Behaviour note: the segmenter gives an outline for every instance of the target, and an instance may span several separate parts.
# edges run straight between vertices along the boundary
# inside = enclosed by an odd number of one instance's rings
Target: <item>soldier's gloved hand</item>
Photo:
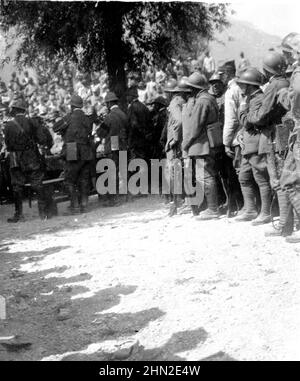
[[[231,147],[227,146],[225,146],[225,151],[226,155],[232,159],[234,159],[235,155],[234,151],[232,151]]]

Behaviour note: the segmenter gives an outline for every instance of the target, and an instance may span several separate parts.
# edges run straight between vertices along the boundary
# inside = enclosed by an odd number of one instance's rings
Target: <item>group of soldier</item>
[[[252,221],[252,225],[261,225],[271,223],[273,199],[277,200],[279,209],[279,225],[270,231],[266,231],[266,236],[285,236],[288,242],[300,242],[300,237],[293,233],[300,215],[300,197],[299,182],[300,178],[299,155],[300,138],[299,127],[299,90],[300,36],[293,32],[283,39],[281,53],[269,50],[263,60],[263,73],[253,67],[242,67],[236,77],[234,62],[230,61],[221,66],[208,82],[204,75],[198,72],[193,73],[180,85],[165,89],[174,94],[169,107],[168,132],[166,151],[170,159],[171,173],[175,171],[171,162],[178,163],[174,158],[183,157],[185,162],[192,161],[195,167],[194,176],[196,181],[202,184],[206,201],[206,209],[199,213],[199,207],[192,205],[192,210],[197,220],[217,219],[220,215],[218,196],[218,181],[221,180],[226,194],[229,214],[232,210],[232,202],[240,206],[239,188],[241,190],[243,207],[236,215],[235,221]],[[170,215],[176,213],[179,198],[174,194]],[[211,84],[210,90],[207,82]]]
[[[246,65],[236,72],[234,60],[226,62],[208,79],[200,70],[178,80],[170,78],[164,86],[165,97],[161,96],[148,100],[146,106],[138,100],[138,88],[132,85],[127,91],[126,108],[114,92],[108,92],[105,97],[107,112],[101,119],[96,114],[84,115],[82,98],[74,94],[71,100],[71,112],[54,123],[53,131],[61,135],[64,144],[61,156],[65,160],[64,177],[70,196],[69,214],[83,213],[87,211],[90,182],[95,183],[95,140],[91,139],[94,123],[98,126],[96,132],[97,140],[101,142],[103,155],[114,160],[118,170],[118,152],[127,149],[130,158],[152,159],[166,157],[168,165],[165,175],[170,185],[169,216],[176,214],[184,200],[197,220],[217,219],[226,208],[228,217],[234,217],[236,222],[251,221],[253,225],[269,224],[272,220],[272,208],[277,201],[279,212],[279,225],[264,234],[268,236],[284,236],[288,242],[300,242],[300,237],[294,232],[300,217],[300,131],[299,127],[300,107],[300,35],[292,32],[282,40],[281,52],[268,51],[263,60],[263,72]],[[43,166],[39,147],[48,150],[53,143],[51,134],[39,118],[29,118],[25,116],[26,107],[21,99],[11,104],[11,117],[4,129],[5,140],[10,159],[10,170],[15,202],[15,214],[7,222],[18,222],[24,219],[22,209],[22,188],[27,180],[37,193],[39,213],[42,219],[49,218],[57,213],[52,196],[43,185]],[[178,166],[185,167],[192,166],[191,183],[200,183],[205,196],[198,203],[192,202],[193,190],[185,189],[183,194],[177,194],[175,190],[178,179],[175,175]],[[117,195],[108,195],[112,206],[116,201]]]

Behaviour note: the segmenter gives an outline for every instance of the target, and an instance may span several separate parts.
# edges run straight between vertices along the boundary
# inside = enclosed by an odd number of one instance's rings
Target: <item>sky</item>
[[[231,3],[231,8],[236,11],[236,14],[231,17],[252,23],[256,27],[270,34],[280,36],[278,37],[283,37],[291,32],[296,32],[300,33],[300,1],[288,0],[284,1],[270,0],[230,0],[227,2]]]

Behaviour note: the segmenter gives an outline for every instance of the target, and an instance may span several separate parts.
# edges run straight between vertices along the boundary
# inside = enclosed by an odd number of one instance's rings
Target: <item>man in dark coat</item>
[[[105,117],[99,128],[97,130],[97,134],[101,139],[105,138],[104,153],[105,157],[111,158],[114,162],[116,167],[116,190],[118,194],[119,188],[119,181],[123,181],[119,177],[119,151],[127,151],[127,141],[128,121],[128,117],[121,109],[118,105],[119,100],[117,96],[112,92],[108,92],[105,98],[105,102],[109,112]],[[116,197],[113,195],[108,195],[108,201],[110,206],[116,205]]]
[[[206,199],[207,205],[207,209],[201,213],[198,219],[203,220],[219,218],[218,203],[217,184],[216,179],[217,173],[216,169],[215,156],[222,141],[222,132],[220,124],[218,120],[218,106],[214,97],[208,93],[208,83],[205,76],[197,72],[188,77],[187,83],[193,93],[184,106],[182,115],[183,137],[182,149],[184,157],[188,158],[195,165],[196,171],[196,180],[200,185]],[[215,139],[209,140],[208,135],[213,131]],[[204,200],[199,200],[200,203]]]
[[[71,99],[71,113],[67,115],[56,123],[53,127],[54,132],[61,134],[64,142],[63,151],[63,155],[65,159],[65,182],[69,191],[71,200],[70,205],[70,214],[74,214],[86,212],[90,187],[90,163],[93,159],[93,151],[91,143],[92,123],[91,119],[85,115],[82,109],[83,105],[83,99],[77,95],[73,95]]]
[[[22,189],[26,182],[30,183],[33,189],[37,193],[39,214],[41,219],[48,218],[47,211],[48,201],[46,199],[42,183],[44,175],[44,171],[38,145],[50,149],[53,143],[51,135],[46,127],[25,117],[25,103],[21,100],[16,100],[11,106],[12,109],[11,114],[13,119],[7,122],[4,130],[6,146],[10,157],[10,167],[11,181],[14,193],[15,213],[13,217],[8,219],[8,222],[14,222],[24,221],[22,202]]]
[[[162,159],[163,155],[163,149],[164,147],[161,143],[161,139],[163,131],[167,122],[167,109],[168,103],[165,98],[161,96],[157,96],[147,104],[153,104],[153,109],[151,113],[152,119],[152,124],[153,128],[150,135],[151,153],[151,159]]]
[[[138,93],[136,87],[133,87],[128,90],[127,94],[128,108],[129,128],[128,133],[128,145],[130,152],[130,158],[138,158],[147,160],[151,159],[151,149],[150,143],[152,127],[151,115],[150,112],[146,106],[138,100]]]

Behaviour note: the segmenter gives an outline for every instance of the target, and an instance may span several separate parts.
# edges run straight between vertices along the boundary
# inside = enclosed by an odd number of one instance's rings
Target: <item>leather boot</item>
[[[298,218],[300,218],[300,191],[298,188],[296,191],[296,189],[288,193],[289,199],[290,201]],[[289,237],[286,238],[286,242],[291,243],[299,243],[300,241],[300,233],[299,231]]]
[[[279,221],[279,225],[277,229],[273,228],[272,230],[264,232],[266,237],[287,236],[291,235],[293,231],[293,226],[294,222],[292,206],[291,206],[287,193],[280,190],[277,191],[277,196],[279,208],[280,217]]]
[[[13,217],[7,219],[7,222],[10,223],[14,223],[26,221],[23,215],[23,210],[22,195],[22,191],[20,190],[17,191],[14,191],[14,199],[15,209],[15,213]]]
[[[70,215],[79,214],[80,212],[80,210],[78,200],[78,193],[76,188],[75,185],[71,184],[69,184],[68,188],[70,196],[70,206],[69,211],[68,211],[63,215]]]
[[[197,218],[195,219],[200,220],[209,220],[219,218],[220,214],[218,208],[218,190],[216,180],[213,178],[209,180],[209,182],[204,186],[206,200],[207,202],[207,209],[201,212]]]
[[[178,196],[176,195],[173,196],[173,200],[174,201],[170,202],[170,206],[168,216],[171,217],[177,214],[178,200]]]
[[[36,188],[38,203],[38,208],[39,216],[41,220],[45,220],[47,219],[46,206],[45,194],[43,186],[41,186]]]
[[[255,203],[255,191],[254,186],[250,185],[248,186],[241,186],[242,193],[244,201],[244,206],[241,213],[234,220],[240,222],[245,221],[250,221],[254,220],[257,216],[257,213]]]
[[[271,189],[269,186],[259,187],[261,199],[261,211],[259,215],[252,223],[253,226],[257,226],[259,225],[266,224],[272,221],[271,210],[271,204],[272,196]]]

